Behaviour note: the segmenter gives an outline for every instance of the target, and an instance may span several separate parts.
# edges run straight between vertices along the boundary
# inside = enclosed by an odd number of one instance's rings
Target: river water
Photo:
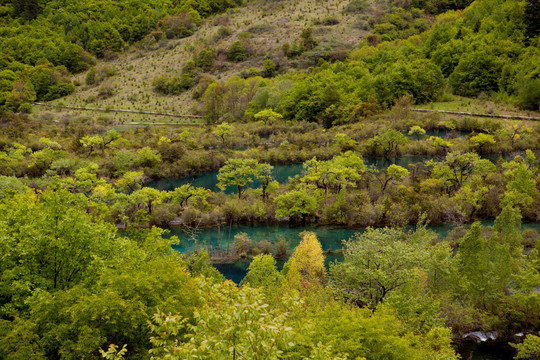
[[[218,171],[212,171],[184,177],[154,180],[147,182],[146,186],[154,188],[163,191],[171,191],[180,186],[189,183],[196,187],[203,187],[209,189],[214,192],[219,192],[217,176]],[[384,169],[393,164],[407,168],[409,164],[424,163],[430,160],[440,161],[444,157],[418,156],[405,156],[390,159],[378,158],[364,158],[364,162],[366,166],[374,166],[378,169]],[[289,164],[287,165],[274,165],[273,174],[275,180],[281,184],[286,183],[291,178],[303,172],[303,164]],[[510,154],[500,155],[487,155],[482,157],[496,163],[501,156],[505,160],[513,159],[514,155]],[[247,187],[255,188],[260,187],[261,183],[256,180]],[[236,187],[229,187],[225,191],[226,194],[236,193]]]
[[[203,228],[188,232],[181,228],[170,228],[169,236],[175,235],[179,237],[181,243],[173,248],[179,252],[187,253],[198,249],[209,248],[215,251],[222,249],[225,253],[232,244],[235,235],[242,232],[247,234],[254,244],[266,239],[273,244],[282,239],[286,239],[292,252],[300,241],[300,234],[304,231],[310,231],[315,232],[324,252],[330,252],[326,257],[326,263],[342,259],[341,253],[331,253],[344,248],[341,241],[350,239],[354,234],[363,232],[366,228],[327,227],[305,226],[291,226],[287,224],[258,224],[256,225],[237,225]],[[241,281],[247,272],[249,260],[214,265],[225,275],[225,277],[237,283]],[[450,230],[456,226],[449,224],[441,224],[439,225],[429,225],[428,228],[436,232],[441,239],[445,238]],[[540,232],[540,223],[527,223],[522,226],[524,230],[531,228]],[[482,221],[485,226],[494,225],[492,220]],[[278,261],[278,267],[282,266],[285,261]],[[414,229],[413,225],[407,228]]]
[[[179,237],[181,243],[173,248],[178,251],[185,253],[201,248],[221,249],[225,252],[229,249],[236,234],[243,232],[247,234],[254,244],[262,240],[267,240],[274,244],[281,239],[287,240],[291,251],[297,246],[300,240],[300,233],[304,231],[311,231],[315,232],[326,254],[325,261],[327,266],[332,262],[341,261],[343,254],[335,251],[343,248],[343,240],[349,239],[356,233],[366,231],[361,228],[297,226],[290,226],[286,224],[274,224],[270,225],[260,224],[258,225],[238,225],[204,228],[188,232],[178,228],[170,228],[170,236],[175,235]],[[170,191],[181,185],[190,183],[194,186],[207,188],[215,192],[221,191],[217,186],[217,171],[213,171],[188,177],[156,180],[150,182],[145,185],[159,189]],[[511,349],[494,347],[486,344],[465,343],[458,349],[462,359],[471,360],[511,360],[516,353]],[[394,164],[406,167],[411,164],[443,159],[438,157],[414,156],[407,156],[388,160],[381,158],[364,158],[366,166],[374,166],[380,170]],[[246,274],[250,263],[248,259],[228,263],[218,263],[213,265],[227,278],[239,284]],[[273,171],[274,179],[280,183],[286,183],[290,178],[303,173],[303,164],[291,164],[289,165],[275,165]],[[440,235],[441,239],[446,237],[454,225],[432,225],[428,227]],[[484,157],[496,163],[501,156],[505,160],[512,159],[514,155],[489,155]],[[523,224],[523,228],[533,228],[540,232],[540,223]],[[278,269],[281,270],[287,259],[281,258],[276,261]],[[260,186],[259,182],[254,182],[248,186],[255,188]],[[234,193],[236,189],[228,188],[225,192],[229,194]],[[484,225],[493,225],[493,221],[484,221]]]

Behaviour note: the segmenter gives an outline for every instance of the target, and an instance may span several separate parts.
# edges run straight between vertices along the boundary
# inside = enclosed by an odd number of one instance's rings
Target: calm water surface
[[[274,244],[281,239],[287,240],[290,249],[294,249],[300,242],[300,234],[304,231],[311,231],[315,233],[322,246],[323,251],[335,251],[343,248],[342,241],[350,239],[355,233],[362,233],[366,228],[325,227],[305,226],[290,226],[286,224],[274,224],[270,225],[238,225],[204,228],[188,233],[184,230],[179,228],[170,228],[169,236],[174,235],[178,236],[181,243],[173,248],[178,251],[185,253],[193,251],[198,248],[207,248],[228,250],[232,244],[235,235],[242,232],[246,233],[254,244],[262,240],[267,240]],[[242,280],[246,273],[249,265],[249,260],[215,265],[224,275],[225,277],[238,283]],[[431,225],[427,227],[439,234],[441,239],[446,237],[449,231],[456,226],[449,224]],[[524,230],[531,228],[540,232],[540,223],[527,223],[522,226]],[[327,263],[342,259],[342,255],[337,253],[327,255]],[[482,221],[485,226],[492,226],[494,221]],[[279,267],[283,264],[278,261]]]
[[[196,187],[203,187],[215,192],[221,191],[217,186],[217,171],[212,171],[184,177],[154,180],[147,182],[146,186],[154,188],[163,191],[171,191],[178,187],[189,183]],[[407,168],[409,164],[424,163],[430,160],[440,161],[444,157],[416,156],[405,156],[390,159],[378,158],[364,158],[364,163],[368,166],[374,166],[378,169],[384,169],[393,164]],[[273,174],[275,180],[282,184],[288,182],[289,178],[294,177],[303,173],[303,164],[290,164],[286,165],[274,165]],[[513,159],[516,154],[507,154],[501,155],[498,154],[494,155],[484,155],[482,157],[496,163],[501,157],[505,160]],[[257,180],[247,186],[253,188],[260,187],[261,183]],[[228,195],[237,191],[235,187],[229,187],[225,191]]]

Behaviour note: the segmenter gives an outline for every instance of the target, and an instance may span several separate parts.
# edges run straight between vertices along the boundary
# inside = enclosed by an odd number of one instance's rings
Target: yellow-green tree
[[[324,283],[326,280],[326,271],[324,263],[324,257],[321,245],[314,232],[304,232],[301,234],[302,239],[296,248],[292,256],[290,261],[294,262],[296,270],[300,275],[300,278],[303,285],[318,285]],[[286,277],[294,277],[290,270]]]

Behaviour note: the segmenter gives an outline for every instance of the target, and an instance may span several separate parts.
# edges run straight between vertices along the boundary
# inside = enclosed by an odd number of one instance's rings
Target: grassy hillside
[[[161,37],[149,37],[113,60],[99,62],[91,72],[78,75],[74,81],[78,86],[73,94],[55,102],[67,105],[160,111],[188,114],[201,113],[209,120],[250,118],[259,111],[270,108],[290,119],[316,121],[328,125],[353,121],[389,107],[400,97],[409,96],[418,104],[441,100],[447,103],[439,108],[459,110],[464,107],[454,101],[455,95],[469,97],[479,112],[515,113],[517,108],[537,110],[540,102],[540,77],[538,42],[534,22],[527,18],[527,10],[534,2],[491,0],[473,3],[464,10],[450,11],[435,17],[432,3],[365,2],[360,0],[313,2],[300,0],[288,2],[252,2],[205,20],[193,35],[179,40],[165,40]],[[109,118],[114,122],[156,122],[179,121],[164,118],[113,114]],[[71,112],[70,116],[81,115]]]
[[[308,56],[292,61],[286,58],[282,50],[283,44],[299,39],[302,29],[313,27],[314,37],[319,43],[315,57],[323,53],[329,53],[344,59],[348,51],[358,44],[368,32],[357,24],[361,17],[369,17],[372,11],[369,6],[360,14],[344,12],[348,2],[336,0],[321,2],[298,0],[283,2],[250,2],[245,6],[211,18],[205,21],[194,35],[183,39],[164,41],[149,41],[133,48],[116,59],[97,63],[97,73],[114,73],[99,84],[92,86],[85,85],[86,72],[75,77],[75,82],[80,84],[72,95],[61,99],[57,103],[80,106],[95,106],[131,109],[168,111],[178,113],[192,113],[191,92],[185,92],[176,96],[164,96],[153,91],[152,83],[155,78],[168,74],[179,75],[185,63],[191,59],[202,49],[207,46],[213,47],[217,52],[215,64],[206,74],[214,79],[226,79],[234,75],[243,74],[253,75],[262,71],[264,60],[271,59],[276,65],[279,72],[292,67],[304,67],[310,65]],[[243,62],[228,61],[225,54],[232,43],[241,39],[248,44],[249,57]],[[139,117],[112,115],[116,119],[138,120]],[[329,22],[334,25],[324,25]]]

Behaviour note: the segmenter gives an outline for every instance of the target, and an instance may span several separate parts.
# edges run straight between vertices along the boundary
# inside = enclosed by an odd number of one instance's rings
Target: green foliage
[[[395,157],[399,155],[399,146],[404,144],[408,142],[407,138],[401,133],[395,130],[391,129],[384,132],[369,139],[366,145],[376,151],[380,150],[385,158],[390,158],[393,153]]]
[[[206,71],[210,70],[212,68],[216,54],[215,56],[215,50],[211,47],[205,47],[205,48],[201,50],[198,54],[195,59],[195,62],[196,66]]]
[[[215,131],[214,131],[217,136],[220,137],[223,143],[225,142],[225,136],[227,136],[231,134],[232,128],[227,122],[224,122],[216,126]]]
[[[351,0],[351,2],[344,8],[344,12],[349,13],[360,13],[367,9],[369,5],[367,1],[365,0]]]
[[[461,59],[448,79],[456,94],[464,96],[476,96],[483,92],[486,93],[497,91],[501,68],[501,62],[493,55],[485,51],[478,51],[464,55]]]
[[[307,216],[312,214],[317,208],[317,199],[303,190],[297,190],[293,191],[290,191],[276,197],[274,200],[276,207],[276,217],[289,217],[295,219],[300,219],[305,220]]]
[[[246,48],[244,46],[241,41],[234,41],[229,48],[227,58],[231,61],[239,62],[243,61],[247,59],[248,55]]]
[[[535,0],[527,0],[526,5],[524,9],[524,20],[526,28],[526,37],[529,39],[533,39],[540,35],[540,20],[534,15],[540,13],[540,3]]]
[[[281,280],[281,276],[276,267],[276,260],[270,255],[259,255],[254,258],[249,267],[248,272],[242,281],[241,285],[247,285],[253,288],[261,288],[267,297],[278,291],[278,286]]]
[[[291,341],[293,335],[292,328],[285,325],[289,316],[289,312],[279,312],[269,308],[260,292],[249,287],[237,288],[231,281],[220,284],[212,284],[200,279],[201,292],[205,294],[207,300],[201,309],[195,312],[193,319],[193,324],[189,324],[186,318],[158,313],[153,316],[151,328],[155,335],[150,339],[154,347],[151,351],[152,356],[159,357],[166,356],[171,359],[194,359],[198,358],[215,359],[242,357],[252,357],[268,359],[279,359],[286,349],[294,345]],[[293,299],[290,305],[297,306]],[[190,335],[182,336],[188,330]]]
[[[528,334],[522,344],[515,344],[514,346],[518,352],[515,359],[533,360],[540,359],[540,337],[530,334]]]
[[[310,50],[314,48],[317,44],[317,43],[313,36],[313,29],[310,27],[303,29],[300,35],[301,43],[302,48],[306,50]]]
[[[425,134],[426,132],[422,127],[415,125],[411,127],[409,131],[409,135],[415,135],[417,139],[418,141],[420,137],[420,136]]]
[[[337,156],[331,160],[325,161],[319,161],[315,158],[304,163],[304,167],[306,174],[302,179],[303,182],[314,184],[318,188],[325,190],[325,194],[327,197],[331,188],[337,193],[348,187],[354,187],[361,177],[361,173],[365,168],[362,157],[353,152],[349,151]]]
[[[119,244],[114,227],[101,221],[94,221],[86,211],[89,202],[84,196],[71,194],[65,191],[43,193],[39,198],[30,194],[16,195],[0,205],[3,209],[2,235],[5,239],[4,244],[6,257],[0,270],[5,276],[9,270],[10,276],[4,278],[3,282],[8,281],[21,287],[1,286],[4,291],[11,289],[2,296],[18,297],[35,287],[50,291],[69,288],[88,278],[95,276],[95,267],[100,265],[99,258],[106,258],[116,251]],[[23,224],[28,222],[33,225],[24,228]],[[13,224],[8,228],[3,226],[8,223]],[[109,239],[105,243],[100,240]]]
[[[15,177],[0,176],[0,199],[11,196],[18,193],[24,193],[28,189],[23,182],[19,179]]]
[[[272,60],[268,59],[265,59],[263,63],[263,76],[267,78],[270,78],[274,76],[276,71],[276,66]]]
[[[244,187],[255,180],[259,176],[261,169],[260,165],[255,159],[229,159],[226,163],[219,171],[217,178],[220,189],[224,189],[229,186],[236,186],[238,190],[238,198],[240,199]]]
[[[431,238],[422,234],[408,235],[401,230],[385,228],[383,229],[368,229],[364,234],[358,234],[353,238],[345,243],[344,262],[332,264],[330,271],[331,279],[330,285],[338,295],[360,306],[367,306],[373,309],[395,293],[405,291],[410,284],[421,280],[418,268],[424,263],[427,255],[426,251]]]

